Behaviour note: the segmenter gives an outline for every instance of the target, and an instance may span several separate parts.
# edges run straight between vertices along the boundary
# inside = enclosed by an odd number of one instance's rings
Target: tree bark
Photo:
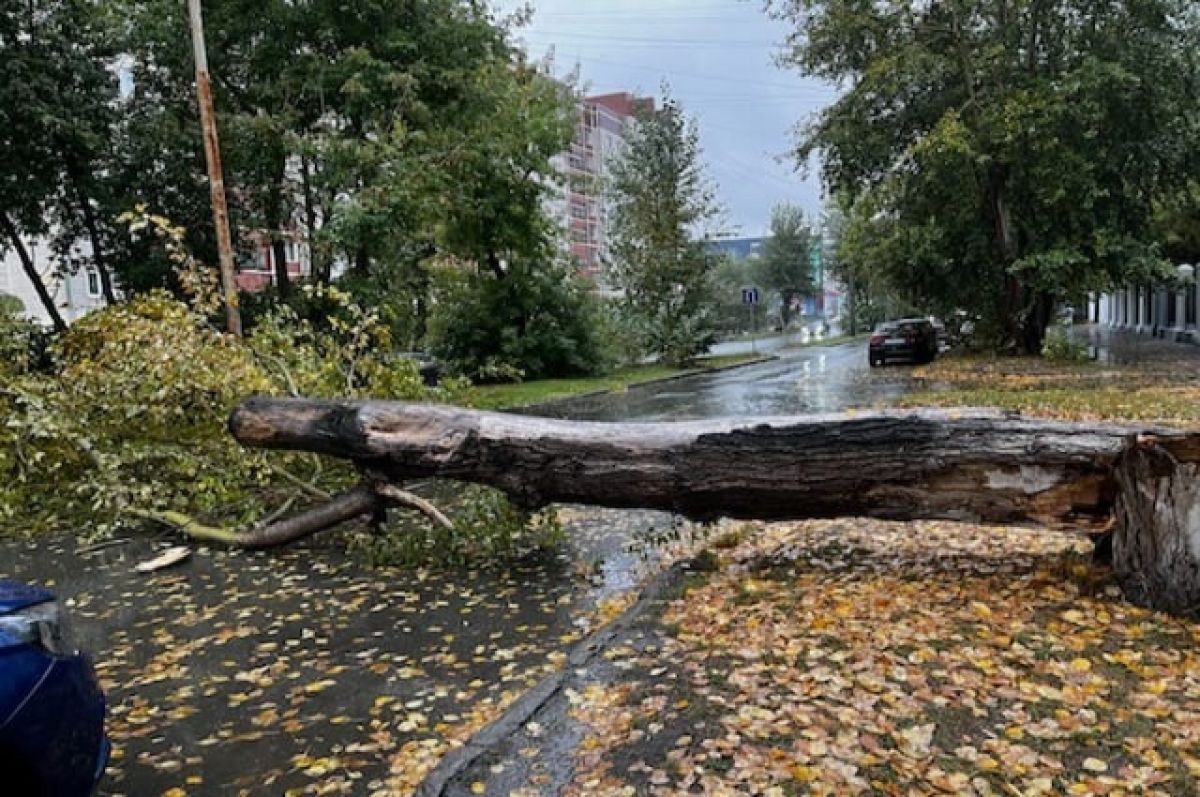
[[[18,230],[9,217],[5,214],[0,213],[0,227],[17,253],[27,277],[33,286],[56,331],[60,333],[66,331],[67,325],[54,302],[25,245]]]
[[[355,461],[361,467],[394,481],[436,476],[497,487],[526,508],[561,502],[668,510],[696,519],[727,517],[770,519],[859,516],[899,519],[938,518],[1102,529],[1110,523],[1115,491],[1112,468],[1132,430],[1123,427],[1074,424],[1026,419],[993,411],[920,411],[651,424],[579,423],[406,403],[252,399],[234,411],[229,428],[240,442],[253,447],[311,451]],[[1166,438],[1191,436],[1159,430]]]
[[[80,194],[79,198],[89,239],[92,247],[93,263],[97,270],[100,279],[103,297],[107,305],[112,306],[117,302],[111,274],[94,211],[88,198]]]
[[[83,189],[78,167],[68,158],[65,165],[67,176],[82,214],[86,231],[92,248],[92,260],[100,278],[102,294],[106,304],[110,306],[117,302],[109,265],[95,212],[88,195]]]
[[[671,423],[605,423],[573,422],[399,402],[255,398],[243,403],[230,418],[230,431],[244,446],[310,451],[351,460],[377,484],[434,476],[496,487],[526,509],[561,502],[670,511],[697,520],[731,517],[769,520],[861,516],[898,520],[931,519],[1038,525],[1102,534],[1111,531],[1116,572],[1134,601],[1176,613],[1200,613],[1200,432],[1036,420],[991,410],[895,411],[763,419],[733,419]]]
[[[291,281],[287,266],[286,245],[283,237],[285,204],[284,197],[286,170],[286,159],[281,153],[274,166],[267,204],[266,220],[273,262],[276,287],[279,296],[283,299],[287,299],[291,292]]]
[[[308,249],[312,275],[315,281],[322,284],[328,284],[331,279],[330,269],[323,256],[319,255],[315,241],[317,229],[315,200],[311,182],[312,178],[310,160],[306,157],[302,157],[302,182],[305,214],[306,234],[305,238]]]
[[[1113,541],[1113,565],[1127,597],[1135,603],[1182,615],[1200,616],[1200,440],[1195,436],[1183,439],[1163,439],[1152,435],[1132,439],[1116,464],[1115,473],[1118,486],[1117,523]]]

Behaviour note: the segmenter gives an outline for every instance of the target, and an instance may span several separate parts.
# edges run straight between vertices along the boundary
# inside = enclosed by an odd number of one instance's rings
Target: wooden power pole
[[[207,59],[200,0],[188,0],[189,13],[195,64],[197,88],[206,157],[210,182],[211,198],[218,248],[221,278],[225,302],[227,332],[241,338],[242,328],[234,271],[229,222],[219,144]]]

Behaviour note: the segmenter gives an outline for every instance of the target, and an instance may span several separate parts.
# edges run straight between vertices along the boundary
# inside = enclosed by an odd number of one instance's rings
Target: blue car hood
[[[19,611],[31,606],[49,601],[54,599],[54,594],[47,590],[13,581],[0,580],[0,616]]]

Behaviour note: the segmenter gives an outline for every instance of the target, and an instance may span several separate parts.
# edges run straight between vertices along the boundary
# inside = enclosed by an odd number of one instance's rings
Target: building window
[[[87,290],[88,296],[92,298],[99,298],[101,295],[101,284],[99,272],[93,268],[86,269]]]
[[[286,259],[288,263],[298,263],[300,259],[299,256],[298,246],[296,242],[290,239],[286,244]]]
[[[577,204],[571,204],[570,211],[573,218],[584,219],[587,217],[587,211],[586,206]]]

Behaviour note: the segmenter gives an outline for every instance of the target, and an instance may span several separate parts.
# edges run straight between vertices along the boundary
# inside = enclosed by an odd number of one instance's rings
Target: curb
[[[571,673],[584,667],[607,647],[617,635],[626,630],[670,587],[676,584],[686,570],[689,562],[678,562],[655,576],[640,592],[638,600],[617,618],[602,627],[574,646],[559,670],[545,677],[519,698],[498,718],[475,733],[461,746],[447,753],[415,789],[413,797],[442,797],[449,784],[495,747],[513,734],[560,692]]]

